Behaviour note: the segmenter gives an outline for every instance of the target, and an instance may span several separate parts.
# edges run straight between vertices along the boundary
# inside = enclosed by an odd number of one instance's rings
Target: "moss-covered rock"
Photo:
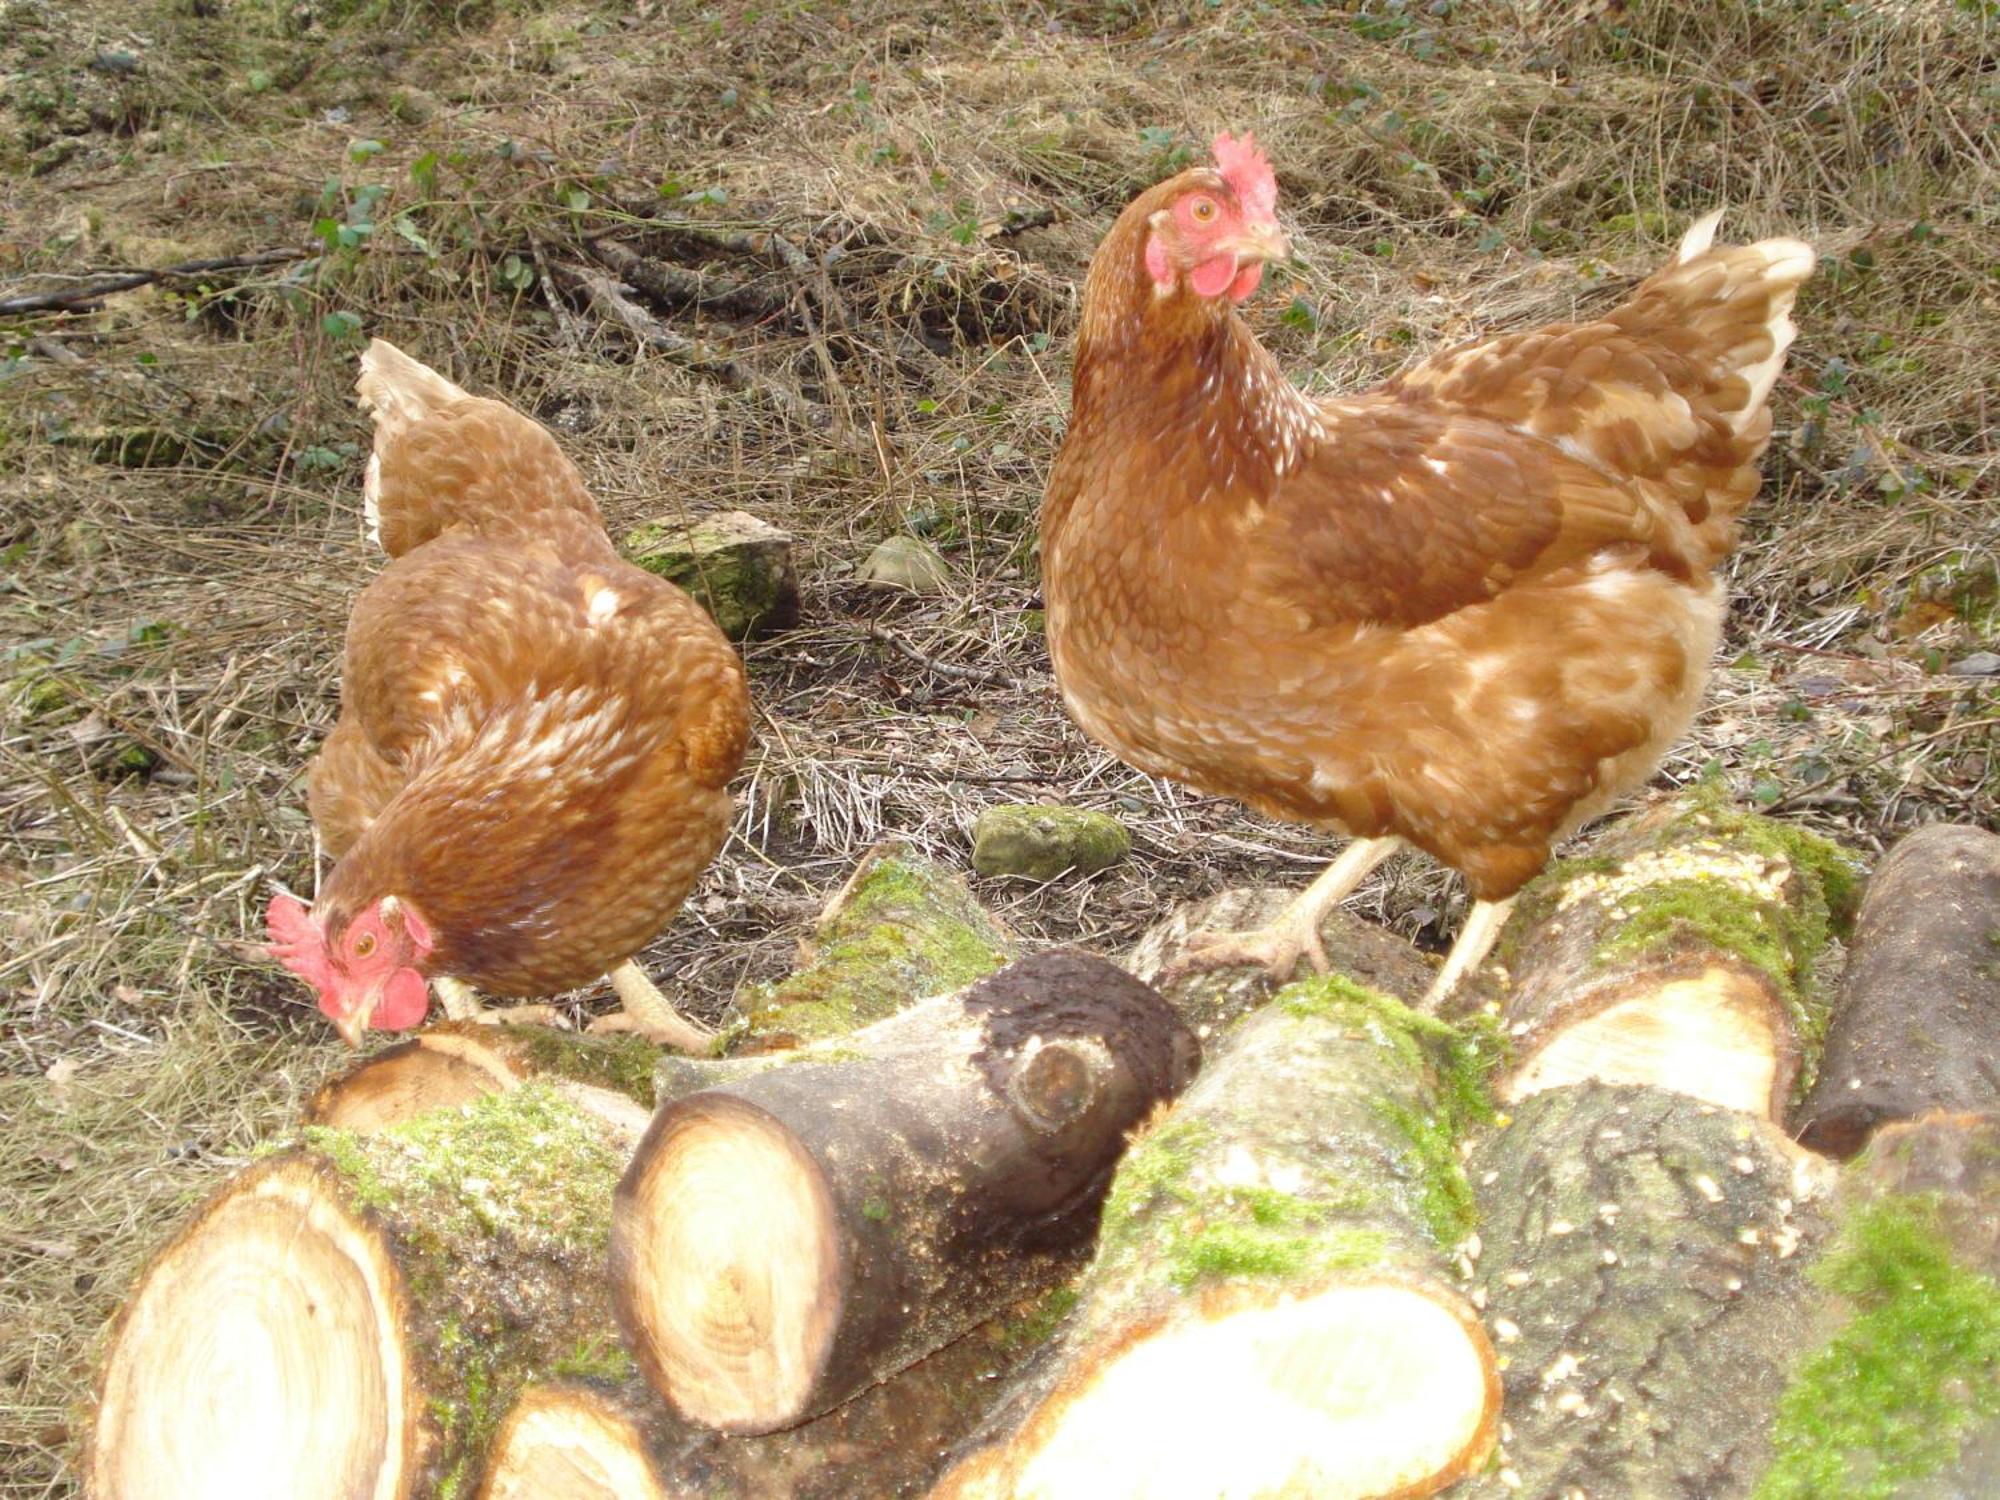
[[[1102,812],[1056,805],[1001,805],[983,811],[974,830],[973,866],[980,874],[988,876],[1020,875],[1037,881],[1049,881],[1069,871],[1088,875],[1117,864],[1130,854],[1131,836],[1116,819]]]
[[[856,576],[860,582],[884,588],[897,588],[920,594],[936,594],[944,592],[950,582],[949,568],[940,554],[927,543],[908,535],[896,535],[885,539],[874,548],[860,566]]]
[[[1015,942],[999,922],[979,905],[958,875],[899,846],[885,846],[869,855],[822,916],[794,974],[780,982],[746,987],[734,1000],[741,1019],[734,1050],[754,1052],[788,1048],[842,1034],[896,1012],[911,1001],[956,989],[1000,968],[1015,954]]]
[[[791,627],[799,618],[798,584],[791,535],[746,512],[729,510],[688,524],[675,518],[646,523],[627,533],[623,550],[633,563],[683,588],[706,607],[725,634],[735,641]]]

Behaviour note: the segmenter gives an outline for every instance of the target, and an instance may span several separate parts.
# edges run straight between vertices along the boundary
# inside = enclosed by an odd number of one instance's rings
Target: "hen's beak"
[[[357,1049],[362,1045],[363,1037],[381,998],[381,991],[379,985],[365,993],[355,1007],[344,1015],[330,1017],[337,1031],[349,1046]]]
[[[1286,260],[1291,255],[1288,240],[1275,221],[1267,224],[1246,226],[1242,232],[1232,237],[1223,247],[1236,255],[1241,262],[1274,262]]]

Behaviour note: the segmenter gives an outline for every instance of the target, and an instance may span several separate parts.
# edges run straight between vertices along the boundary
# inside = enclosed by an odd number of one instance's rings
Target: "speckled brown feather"
[[[726,836],[732,805],[725,787],[747,747],[748,690],[734,649],[687,594],[616,557],[577,472],[539,424],[499,402],[472,398],[390,349],[435,387],[384,359],[401,381],[375,398],[379,436],[371,475],[384,543],[395,559],[358,599],[347,630],[342,716],[312,770],[311,807],[324,839],[340,856],[317,905],[332,941],[368,903],[391,893],[416,905],[437,937],[427,968],[499,995],[544,995],[589,982],[640,949],[671,917]]]
[[[1506,897],[1539,870],[1553,841],[1648,774],[1693,712],[1719,630],[1722,597],[1709,569],[1731,546],[1770,428],[1764,400],[1791,331],[1787,311],[1812,255],[1794,240],[1708,251],[1699,243],[1600,322],[1542,329],[1451,349],[1371,393],[1317,404],[1296,391],[1226,303],[1154,288],[1142,264],[1149,217],[1189,188],[1227,192],[1215,174],[1196,170],[1140,195],[1098,251],[1086,288],[1071,427],[1043,504],[1043,567],[1050,646],[1066,702],[1083,728],[1132,764],[1282,815],[1362,836],[1399,835],[1463,871],[1481,899]]]

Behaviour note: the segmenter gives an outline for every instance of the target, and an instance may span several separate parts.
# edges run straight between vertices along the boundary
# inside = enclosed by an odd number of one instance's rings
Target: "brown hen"
[[[365,486],[370,522],[392,561],[358,598],[348,626],[339,721],[311,769],[310,807],[323,843],[338,859],[311,910],[283,895],[270,908],[274,952],[319,990],[321,1008],[351,1042],[368,1026],[406,1028],[423,1020],[428,978],[453,1015],[481,1012],[472,987],[505,997],[554,995],[609,972],[627,1012],[606,1021],[691,1049],[706,1043],[629,960],[672,916],[725,839],[733,807],[726,786],[747,747],[748,699],[743,669],[730,643],[685,592],[617,558],[579,472],[541,425],[501,402],[476,398],[379,339],[363,354],[358,391],[377,428]]]
[[[1648,776],[1693,714],[1719,634],[1724,594],[1711,569],[1732,549],[1772,427],[1767,401],[1794,333],[1789,311],[1815,255],[1796,239],[1714,248],[1715,213],[1690,227],[1675,260],[1596,321],[1549,326],[1453,348],[1363,395],[1316,401],[1296,390],[1233,309],[1285,249],[1271,168],[1249,140],[1217,139],[1215,167],[1188,170],[1141,195],[1120,216],[1090,265],[1075,358],[1073,417],[1041,511],[1049,647],[1067,707],[1086,732],[1138,768],[1358,839],[1276,924],[1210,944],[1194,963],[1262,961],[1282,978],[1303,954],[1322,967],[1317,924],[1382,859],[1406,842],[1465,874],[1476,903],[1427,1001],[1434,1006],[1488,951],[1514,894],[1546,863],[1552,845]]]

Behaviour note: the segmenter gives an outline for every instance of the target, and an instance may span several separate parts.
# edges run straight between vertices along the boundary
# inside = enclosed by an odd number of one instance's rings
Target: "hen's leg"
[[[1435,1013],[1459,982],[1486,960],[1516,900],[1512,896],[1500,901],[1475,901],[1469,914],[1443,965],[1419,1006],[1424,1013]]]
[[[697,1054],[708,1053],[714,1034],[681,1015],[636,963],[628,960],[610,973],[608,977],[623,1006],[623,1012],[599,1018],[588,1028],[593,1032],[632,1031],[680,1051]]]
[[[1368,874],[1400,846],[1398,838],[1355,839],[1318,879],[1267,926],[1253,931],[1209,935],[1156,975],[1154,983],[1164,983],[1187,974],[1224,967],[1254,965],[1264,967],[1279,983],[1289,979],[1300,957],[1307,957],[1315,973],[1326,973],[1329,964],[1317,931],[1326,913],[1346,899]]]
[[[474,1021],[486,1024],[534,1024],[566,1029],[570,1023],[561,1011],[553,1006],[531,1004],[491,1010],[482,1004],[473,988],[462,980],[449,976],[435,976],[431,982],[449,1019]]]

